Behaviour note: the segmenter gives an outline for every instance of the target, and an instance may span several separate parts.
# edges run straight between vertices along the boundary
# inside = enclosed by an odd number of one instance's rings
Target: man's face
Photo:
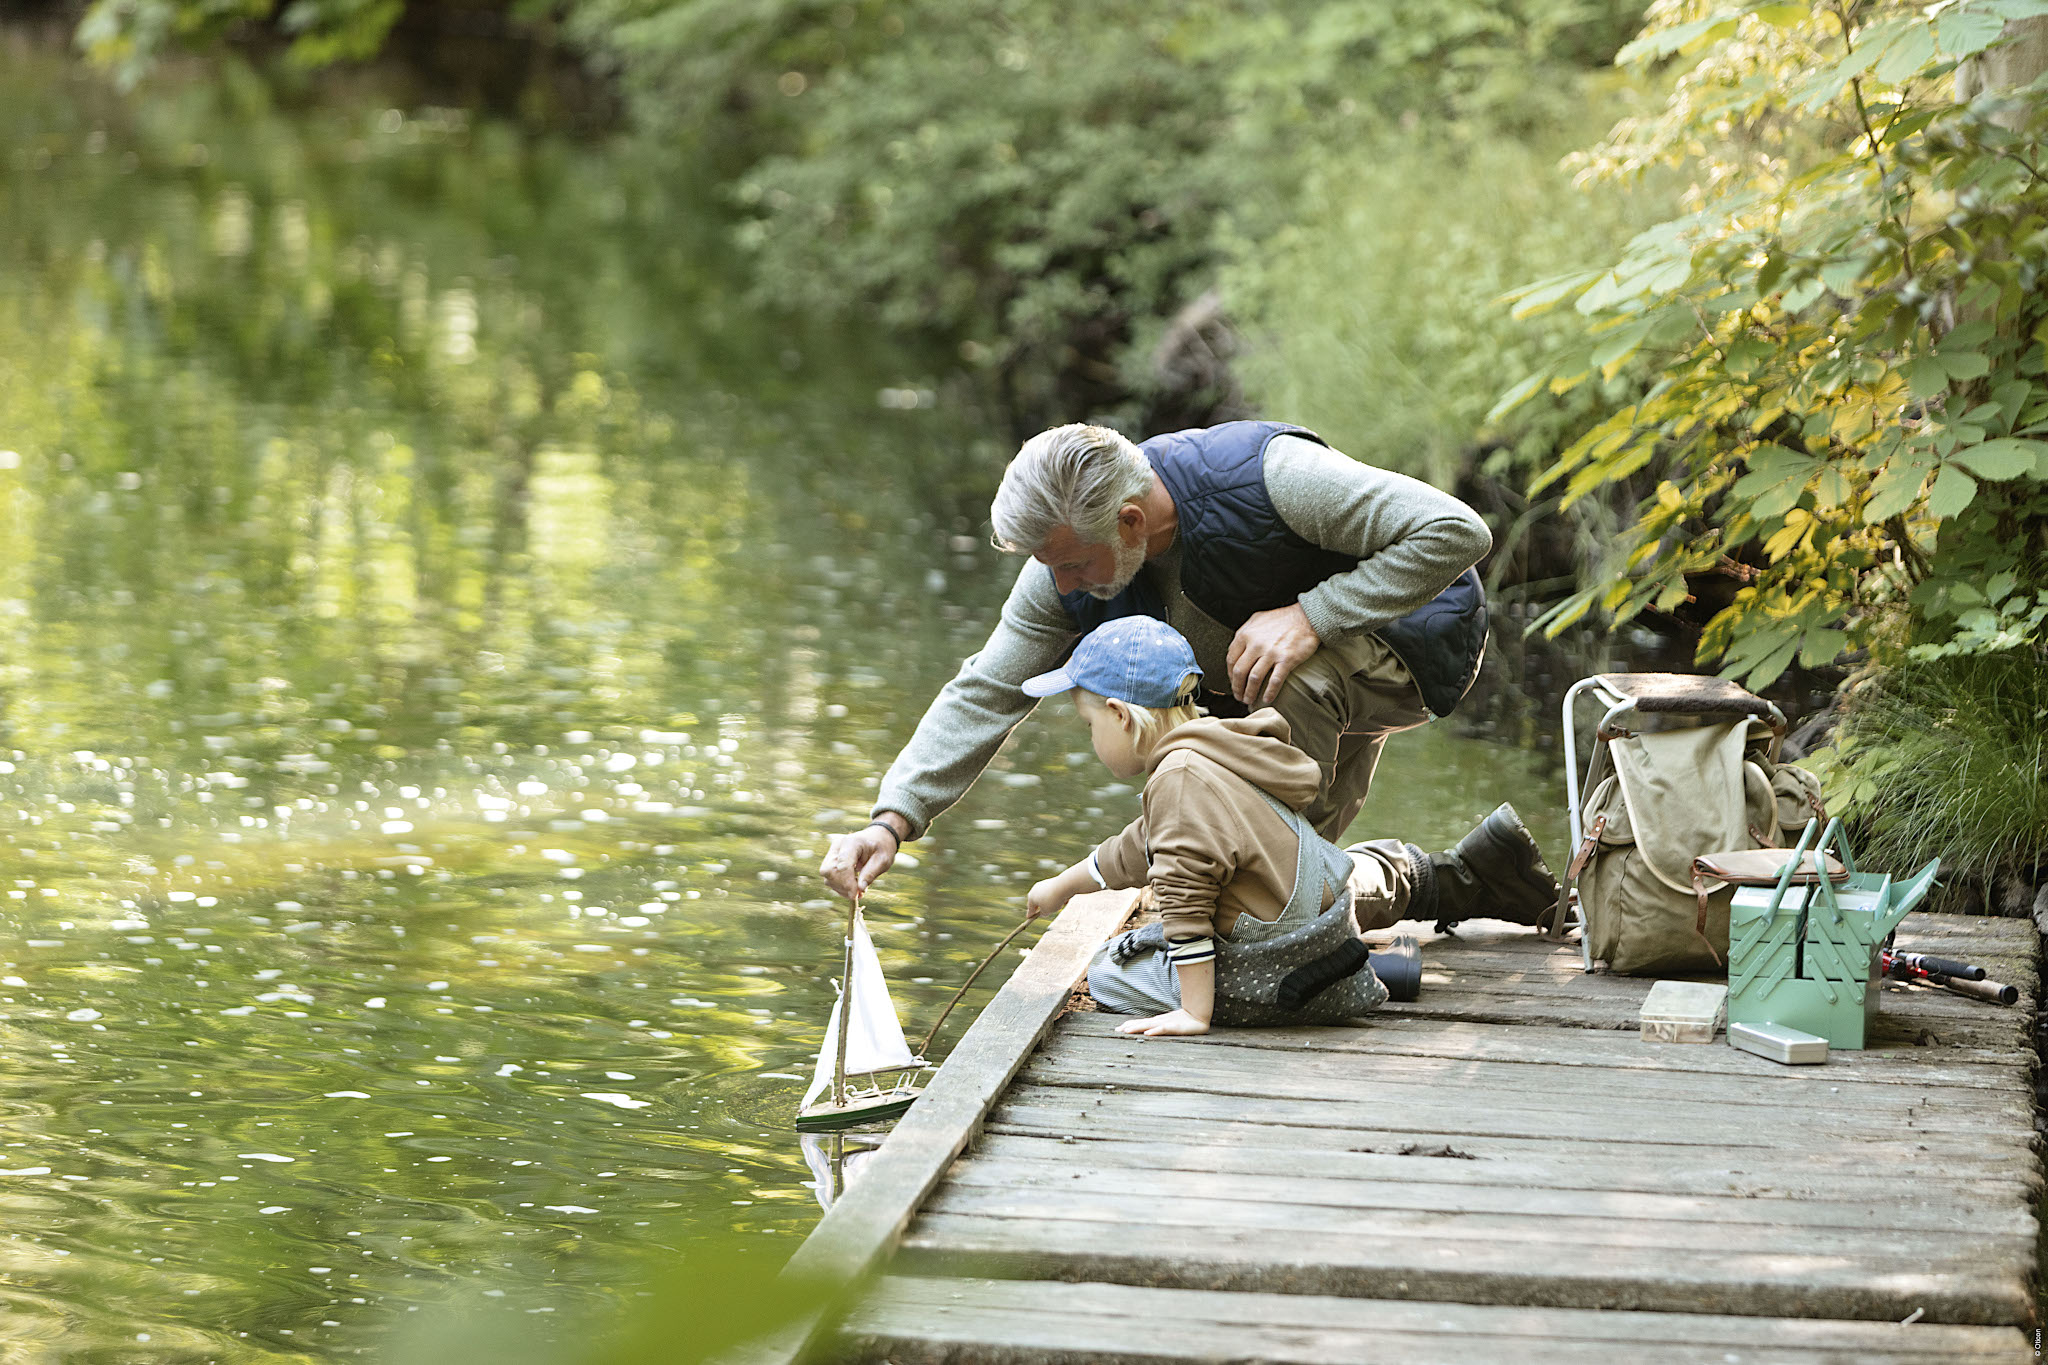
[[[1120,525],[1117,544],[1090,544],[1082,541],[1067,527],[1056,528],[1033,558],[1051,568],[1057,589],[1062,595],[1081,590],[1100,600],[1110,600],[1130,584],[1145,561],[1145,548],[1141,539],[1134,544],[1121,543],[1130,532]]]

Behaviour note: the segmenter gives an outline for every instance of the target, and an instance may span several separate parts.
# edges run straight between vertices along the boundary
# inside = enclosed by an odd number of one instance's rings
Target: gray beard
[[[1088,590],[1088,595],[1098,600],[1108,601],[1113,599],[1130,585],[1146,561],[1146,546],[1142,543],[1128,548],[1118,540],[1111,542],[1114,556],[1114,574],[1111,584]]]

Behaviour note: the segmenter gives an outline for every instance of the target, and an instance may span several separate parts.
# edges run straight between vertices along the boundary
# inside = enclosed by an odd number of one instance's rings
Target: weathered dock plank
[[[1646,982],[1581,972],[1575,949],[1525,932],[1467,931],[1425,943],[1424,997],[1349,1028],[1216,1031],[1200,1039],[1146,1040],[1116,1035],[1113,1015],[1068,1014],[971,1107],[977,1144],[961,1143],[869,1245],[868,1268],[889,1258],[890,1277],[850,1316],[831,1351],[896,1362],[1515,1360],[2028,1360],[2042,1178],[2034,1127],[2032,1012],[1888,985],[1870,1051],[1837,1054],[1822,1068],[1785,1068],[1724,1046],[1650,1045],[1633,1036]],[[1905,946],[1978,960],[2031,998],[2039,971],[2030,923],[1913,915],[1899,935]],[[1073,947],[1059,970],[1077,978],[1085,950]],[[821,1233],[870,1185],[864,1173]]]
[[[1398,1302],[1325,1296],[1202,1292],[1096,1283],[894,1278],[848,1322],[850,1336],[901,1365],[938,1365],[997,1358],[1022,1365],[1088,1365],[1106,1359],[1134,1362],[1267,1361],[1282,1365],[1354,1365],[1366,1359],[1391,1365],[1466,1365],[1477,1360],[1583,1365],[1653,1360],[1671,1365],[1810,1365],[1819,1358],[1885,1365],[1931,1362],[2021,1362],[2035,1359],[2028,1340],[2014,1328],[1885,1323]]]

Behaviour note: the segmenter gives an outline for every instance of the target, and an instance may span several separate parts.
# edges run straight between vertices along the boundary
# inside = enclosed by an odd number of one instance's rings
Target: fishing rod
[[[930,1048],[947,1018],[979,976],[1032,923],[1035,916],[1028,916],[1005,937],[975,968],[948,1003],[917,1050],[917,1055],[923,1058]]]

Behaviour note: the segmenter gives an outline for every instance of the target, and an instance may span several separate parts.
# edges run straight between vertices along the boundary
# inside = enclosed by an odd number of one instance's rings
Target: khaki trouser
[[[1423,724],[1430,718],[1408,668],[1375,636],[1345,642],[1345,650],[1320,649],[1291,674],[1274,706],[1289,723],[1292,744],[1315,760],[1323,771],[1323,788],[1303,811],[1312,826],[1330,840],[1339,842],[1365,802],[1386,737]]]
[[[1359,929],[1365,931],[1386,928],[1407,917],[1413,886],[1413,871],[1406,845],[1399,840],[1381,839],[1354,844],[1346,849],[1353,865],[1348,884],[1353,896],[1353,915]]]

